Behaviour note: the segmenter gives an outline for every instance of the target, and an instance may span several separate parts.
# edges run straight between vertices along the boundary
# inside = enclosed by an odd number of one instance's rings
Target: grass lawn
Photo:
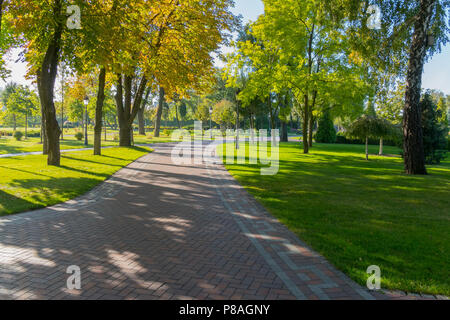
[[[40,138],[32,138],[24,139],[21,141],[17,141],[11,137],[4,138],[0,138],[0,154],[10,154],[42,151],[42,144],[40,144]],[[80,141],[76,140],[73,136],[65,136],[64,140],[61,141],[61,150],[88,148],[93,148],[93,135],[88,136],[88,146],[84,146],[84,140]],[[147,144],[171,142],[170,137],[162,136],[159,138],[154,138],[150,136],[145,136],[135,135],[134,140],[135,144]],[[119,141],[113,141],[113,137],[109,136],[107,141],[102,141],[102,147],[111,146],[119,146]]]
[[[70,200],[87,192],[106,179],[123,167],[151,151],[149,148],[130,147],[132,148],[114,148],[104,149],[101,156],[93,156],[91,151],[82,151],[62,154],[61,167],[55,167],[47,166],[45,156],[39,155],[22,156],[0,159],[0,216],[44,207]]]
[[[300,143],[285,143],[280,145],[280,172],[274,176],[260,176],[260,166],[227,164],[227,170],[278,219],[337,267],[363,286],[367,279],[366,268],[371,265],[379,265],[382,273],[382,288],[403,290],[409,292],[450,295],[450,163],[449,158],[438,166],[429,166],[429,176],[408,176],[403,173],[403,166],[401,157],[384,157],[372,156],[370,161],[364,161],[364,145],[334,145],[316,144],[309,155],[303,155]],[[385,153],[398,154],[397,148],[385,147]],[[375,154],[378,150],[378,146],[370,146],[370,153]]]

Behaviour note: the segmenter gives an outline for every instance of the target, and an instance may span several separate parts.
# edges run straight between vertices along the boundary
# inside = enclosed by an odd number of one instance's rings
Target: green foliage
[[[330,113],[329,111],[325,111],[319,120],[319,125],[318,130],[315,136],[315,138],[316,142],[321,143],[335,143],[336,141],[336,130],[334,126],[334,124],[331,118]]]
[[[79,141],[80,141],[84,138],[84,134],[81,132],[76,132],[75,134],[75,138]]]
[[[181,119],[185,120],[187,113],[187,106],[185,101],[181,101],[178,107],[179,112]]]
[[[349,137],[362,139],[371,138],[383,138],[393,136],[397,133],[394,127],[391,123],[384,119],[369,115],[363,115],[351,124],[345,134]]]
[[[422,123],[424,147],[426,163],[429,164],[438,164],[446,157],[446,153],[448,133],[448,127],[439,121],[442,116],[432,98],[430,94],[426,93],[420,102],[422,113]]]
[[[13,136],[16,140],[17,141],[21,141],[24,135],[21,131],[18,131],[14,132]]]
[[[231,126],[231,125],[235,123],[236,119],[235,105],[230,101],[226,100],[222,100],[214,106],[213,111],[212,117],[213,121],[221,125],[221,128],[224,129]]]

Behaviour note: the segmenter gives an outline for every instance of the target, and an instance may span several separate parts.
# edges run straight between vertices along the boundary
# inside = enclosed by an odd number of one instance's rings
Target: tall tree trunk
[[[366,159],[368,162],[369,158],[369,151],[368,149],[369,139],[370,138],[366,137],[365,146],[365,153]]]
[[[160,134],[161,118],[163,110],[165,97],[165,93],[164,88],[160,87],[159,94],[159,100],[157,112],[156,116],[155,123],[154,137],[160,137]]]
[[[64,140],[64,130],[63,132],[64,128],[64,102],[62,99],[61,108],[61,140]]]
[[[427,48],[427,34],[436,0],[421,0],[417,17],[414,27],[414,32],[410,52],[409,63],[406,81],[406,87],[403,125],[404,137],[404,158],[405,170],[407,174],[427,174],[425,163],[421,117],[420,98],[422,83],[423,66]]]
[[[38,77],[40,84],[38,84],[40,101],[45,115],[45,134],[47,139],[48,153],[48,157],[47,161],[48,165],[56,166],[60,166],[60,137],[61,131],[56,118],[56,112],[54,102],[54,88],[57,72],[60,48],[59,45],[61,39],[63,26],[62,23],[63,19],[55,19],[58,20],[52,39],[49,44],[40,69],[40,74]],[[55,16],[59,17],[61,13],[61,0],[55,0],[53,11]]]
[[[117,90],[116,95],[116,104],[118,117],[119,127],[120,146],[132,146],[132,125],[140,109],[143,95],[148,81],[145,77],[142,77],[141,81],[135,94],[135,98],[132,104],[132,86],[133,76],[118,74]]]
[[[105,92],[106,70],[103,66],[100,70],[99,77],[98,89],[96,105],[95,114],[94,138],[94,155],[101,155],[101,140],[102,128],[103,110],[103,106],[105,98]]]
[[[283,121],[281,123],[282,130],[281,135],[281,142],[288,142],[288,126],[287,122]]]
[[[383,143],[384,143],[383,141],[383,137],[380,138],[379,154],[381,157],[383,154]]]
[[[309,152],[309,142],[308,138],[309,112],[309,99],[308,94],[305,94],[304,97],[303,119],[302,132],[303,130],[303,144],[304,154],[308,154]]]
[[[309,116],[308,133],[308,140],[309,148],[312,148],[313,144],[313,141],[314,125],[315,120],[313,116],[312,117],[312,112],[310,110]]]
[[[124,101],[123,97],[124,86],[126,86],[125,82],[127,82],[127,76],[124,77],[120,74],[118,74],[117,90],[116,95],[116,99],[117,115],[119,126],[119,146],[131,146],[131,135],[130,137],[131,130],[127,120],[128,120],[126,116],[127,110],[125,110],[126,101]],[[131,79],[132,78],[128,77],[129,83],[131,89]],[[131,99],[131,95],[129,98]]]
[[[28,128],[28,109],[26,109],[25,112],[25,139],[29,138],[28,137],[28,132],[27,134]]]
[[[179,112],[178,107],[176,104],[175,109],[176,109],[175,112],[176,119],[178,128],[181,129],[181,123],[180,125],[178,110]]]
[[[238,89],[235,96],[236,98],[236,134],[235,143],[235,147],[237,150],[240,149],[240,138],[239,134],[240,120],[240,116],[239,111],[240,113],[239,106],[239,101],[237,98],[241,90],[239,89]]]
[[[151,91],[151,88],[149,87],[146,92],[145,95],[144,99],[142,101],[141,107],[138,113],[138,117],[139,133],[140,135],[144,135],[146,134],[145,129],[145,109],[147,105],[149,96]]]
[[[45,127],[45,115],[44,110],[42,104],[40,105],[41,109],[41,131],[40,135],[41,141],[43,148],[43,155],[47,155],[48,153],[48,143],[47,138],[45,132],[46,132]],[[37,73],[37,80],[38,92],[42,91],[41,90],[40,85],[41,81],[40,80],[40,76],[41,72],[39,70]]]
[[[317,90],[314,90],[313,93],[313,100],[309,109],[309,133],[308,137],[309,141],[308,140],[310,149],[313,145],[313,133],[314,129],[315,119],[313,116],[313,109],[315,108],[317,97]]]
[[[141,108],[138,113],[138,125],[139,135],[145,135],[145,123],[144,112],[144,108]]]
[[[103,116],[104,132],[104,141],[107,141],[107,131],[106,116],[104,112]]]
[[[13,132],[15,132],[17,128],[16,114],[14,112],[13,117]]]

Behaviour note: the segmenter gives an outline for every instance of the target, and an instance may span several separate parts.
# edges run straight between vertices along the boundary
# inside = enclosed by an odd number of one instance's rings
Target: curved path
[[[0,298],[15,299],[374,299],[373,294],[356,284],[334,268],[284,227],[248,195],[220,164],[176,166],[171,161],[172,144],[153,145],[155,152],[145,156],[117,173],[110,179],[84,196],[60,205],[32,212],[0,218]],[[67,289],[67,267],[77,265],[81,271],[81,290]]]

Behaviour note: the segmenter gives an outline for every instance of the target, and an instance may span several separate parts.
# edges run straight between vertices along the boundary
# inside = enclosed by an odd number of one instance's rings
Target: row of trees
[[[308,153],[313,141],[313,133],[318,115],[330,112],[342,122],[355,119],[369,109],[381,114],[388,109],[387,102],[395,91],[401,92],[402,106],[398,114],[402,119],[404,147],[405,171],[409,174],[426,174],[420,102],[423,66],[425,59],[430,57],[448,42],[448,20],[449,2],[434,0],[408,1],[381,0],[366,2],[347,0],[324,1],[320,0],[264,0],[265,12],[258,20],[245,28],[235,44],[236,52],[229,56],[225,77],[229,87],[235,88],[238,103],[236,110],[239,119],[239,110],[252,109],[255,104],[265,102],[274,129],[278,117],[285,128],[293,109],[302,119],[304,153]],[[368,10],[370,4],[376,4],[382,10],[378,29],[372,29],[367,22],[371,14]],[[379,130],[385,127],[380,119]]]
[[[100,154],[100,140],[104,105],[108,80],[111,85],[111,92],[114,97],[120,133],[120,146],[131,145],[131,126],[141,109],[145,94],[149,90],[158,92],[159,102],[157,113],[157,137],[165,99],[169,100],[186,96],[188,90],[202,91],[214,75],[212,53],[227,40],[228,33],[233,30],[237,20],[229,10],[233,3],[229,0],[193,1],[189,0],[127,1],[123,0],[103,1],[88,1],[47,0],[43,1],[7,1],[2,4],[2,47],[20,47],[23,52],[23,58],[29,65],[28,75],[37,82],[44,132],[44,153],[48,153],[48,165],[60,165],[60,151],[59,142],[61,130],[57,120],[55,101],[55,83],[59,67],[63,62],[69,73],[76,74],[79,80],[84,74],[91,78],[95,73],[97,88],[95,92],[83,92],[96,102],[94,154]],[[81,11],[80,29],[69,28],[72,18],[66,12],[69,5],[77,5]],[[4,36],[15,40],[4,43]],[[84,100],[79,90],[77,100]]]

